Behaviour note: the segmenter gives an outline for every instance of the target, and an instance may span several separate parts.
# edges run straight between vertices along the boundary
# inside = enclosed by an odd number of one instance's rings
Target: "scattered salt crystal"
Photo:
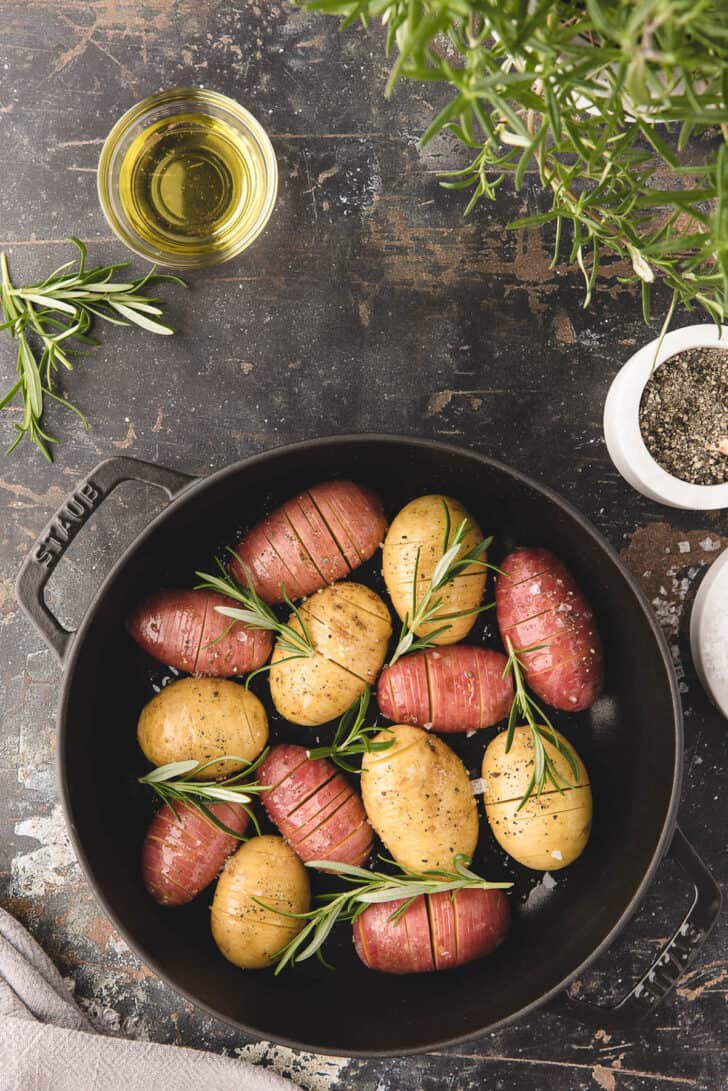
[[[552,858],[556,859],[558,861],[563,861],[563,853],[559,850],[553,850],[550,854]]]
[[[720,547],[720,540],[714,540],[710,537],[707,537],[699,542],[699,544],[704,551],[709,552],[717,551]]]
[[[476,729],[471,729],[466,732],[465,735],[466,738],[470,738],[476,734]]]
[[[422,725],[424,729],[430,731],[433,727],[433,723],[431,722],[427,722]]]
[[[532,585],[529,590],[529,593],[533,596],[537,595],[541,593],[541,583],[539,582]]]
[[[549,872],[545,872],[543,876],[542,883],[544,887],[548,890],[553,889],[557,884],[557,882]]]
[[[475,796],[484,794],[486,790],[486,781],[482,778],[477,778],[470,782],[472,793]]]
[[[689,553],[691,548],[689,541],[679,541],[678,546],[679,552],[684,554]]]

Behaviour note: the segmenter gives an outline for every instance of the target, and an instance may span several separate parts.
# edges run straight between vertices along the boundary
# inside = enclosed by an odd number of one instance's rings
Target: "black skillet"
[[[400,1054],[453,1044],[523,1017],[557,996],[581,1018],[604,1027],[628,1027],[654,1008],[693,962],[719,911],[720,895],[713,879],[675,824],[684,761],[681,703],[668,649],[651,610],[617,555],[589,522],[557,494],[504,465],[467,450],[415,438],[361,435],[315,440],[265,452],[202,479],[125,457],[104,461],[66,500],[25,561],[17,582],[18,600],[65,668],[58,720],[59,779],[66,818],[76,852],[101,905],[138,956],[183,996],[244,1031],[296,1047],[346,1055]],[[489,877],[512,877],[515,923],[507,943],[489,959],[446,973],[396,978],[368,971],[355,959],[347,926],[327,950],[338,970],[328,973],[313,960],[276,979],[270,972],[243,973],[221,958],[209,936],[209,895],[182,909],[161,909],[144,893],[139,866],[140,848],[152,805],[135,779],[148,769],[135,741],[135,719],[164,674],[134,646],[124,630],[125,615],[142,594],[164,586],[185,585],[245,526],[303,487],[330,477],[351,477],[380,491],[390,517],[408,499],[427,492],[448,492],[463,501],[486,533],[495,533],[500,553],[518,543],[548,546],[569,564],[594,606],[604,642],[607,668],[606,693],[589,713],[554,720],[581,752],[592,778],[595,812],[593,835],[583,857],[548,883],[508,862],[483,825],[475,866]],[[124,480],[140,480],[163,488],[171,501],[115,563],[74,634],[63,629],[45,604],[44,586],[70,540],[115,487]],[[692,908],[645,975],[614,1008],[602,1008],[565,1000],[564,989],[612,942],[638,908],[666,852],[679,862],[695,893]],[[474,775],[491,730],[453,743]],[[284,725],[273,715],[272,730],[280,737],[309,742],[310,730]],[[354,577],[381,589],[377,558]],[[495,643],[489,613],[475,634]]]

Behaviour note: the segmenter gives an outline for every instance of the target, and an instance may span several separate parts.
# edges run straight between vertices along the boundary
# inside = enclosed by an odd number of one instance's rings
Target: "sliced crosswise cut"
[[[511,918],[509,901],[501,889],[466,888],[453,893],[446,891],[416,896],[408,906],[405,898],[368,906],[354,923],[354,945],[359,958],[368,968],[392,974],[422,973],[454,968],[488,955],[504,941],[509,931]],[[404,912],[394,921],[392,915],[404,908]]]
[[[412,620],[414,613],[433,586],[433,577],[440,575],[438,568],[445,553],[452,547],[457,533],[459,545],[454,560],[467,558],[484,539],[479,526],[458,500],[438,493],[419,497],[407,504],[394,519],[387,533],[383,550],[383,575],[395,609],[400,618]],[[428,619],[419,621],[414,630],[418,637],[429,637],[438,645],[454,644],[463,639],[473,626],[481,603],[486,582],[486,554],[483,549],[474,560],[444,583],[434,594],[439,604]]]
[[[353,570],[370,558],[383,541],[386,525],[383,509],[379,496],[371,490],[348,481],[329,481],[313,487],[309,490],[309,495]]]
[[[604,682],[603,649],[593,610],[568,568],[548,550],[522,548],[514,551],[501,562],[501,570],[496,583],[496,613],[502,640],[517,652],[528,684],[536,695],[553,707],[567,711],[579,711],[590,707],[601,693]]]
[[[367,860],[371,851],[373,836],[359,795],[343,774],[325,759],[308,760],[305,748],[291,744],[279,744],[273,748],[260,767],[258,777],[260,783],[272,787],[261,796],[267,814],[303,862],[317,860],[335,860],[359,866]]]
[[[242,835],[248,824],[248,816],[241,805],[230,803],[213,803],[208,806],[215,818],[233,832],[227,833],[219,828],[194,806],[184,801],[177,801],[173,810],[166,806],[161,808],[152,819],[142,850],[142,871],[145,887],[155,900],[165,906],[178,906],[190,902],[216,878],[228,857],[240,844],[235,834]]]
[[[139,646],[152,657],[180,671],[220,677],[242,676],[262,665],[270,654],[273,640],[270,633],[250,628],[240,621],[234,623],[216,611],[215,606],[230,605],[230,599],[211,591],[186,589],[167,589],[147,596],[134,609],[127,620],[127,629]]]
[[[386,521],[380,497],[369,489],[350,481],[330,481],[313,486],[291,498],[250,530],[235,547],[229,573],[242,586],[251,585],[264,600],[270,603],[282,603],[286,598],[299,599],[348,575],[372,556],[381,543],[386,529]]]
[[[391,632],[391,620],[386,606],[376,594],[365,586],[347,580],[319,591],[300,606],[300,616],[292,614],[287,622],[294,631],[308,634],[314,649],[314,655],[293,657],[280,640],[274,648],[270,678],[271,695],[278,712],[292,722],[308,726],[316,726],[341,716],[376,678],[383,664]]]
[[[467,732],[494,725],[507,715],[513,696],[513,684],[510,675],[503,676],[507,658],[497,651],[466,645],[428,649],[405,656],[383,670],[378,683],[378,702],[380,710],[387,718],[396,722],[413,724],[440,732]]]

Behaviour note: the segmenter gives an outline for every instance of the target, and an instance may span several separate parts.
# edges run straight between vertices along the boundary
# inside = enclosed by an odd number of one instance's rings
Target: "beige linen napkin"
[[[11,916],[0,908],[0,1091],[162,1091],[166,1088],[187,1091],[297,1091],[293,1083],[266,1070],[244,1062],[188,1048],[104,1036],[97,1033],[75,1003],[55,966],[25,929]]]

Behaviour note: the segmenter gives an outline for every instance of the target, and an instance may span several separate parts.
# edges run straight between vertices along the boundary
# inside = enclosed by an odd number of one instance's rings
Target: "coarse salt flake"
[[[710,537],[707,537],[700,541],[699,544],[702,550],[708,552],[717,551],[720,547],[720,540],[714,540]]]
[[[484,794],[486,790],[486,781],[482,778],[477,778],[470,782],[472,793],[475,796]]]
[[[677,543],[678,545],[679,552],[683,554],[689,553],[691,548],[689,541],[681,541]]]

